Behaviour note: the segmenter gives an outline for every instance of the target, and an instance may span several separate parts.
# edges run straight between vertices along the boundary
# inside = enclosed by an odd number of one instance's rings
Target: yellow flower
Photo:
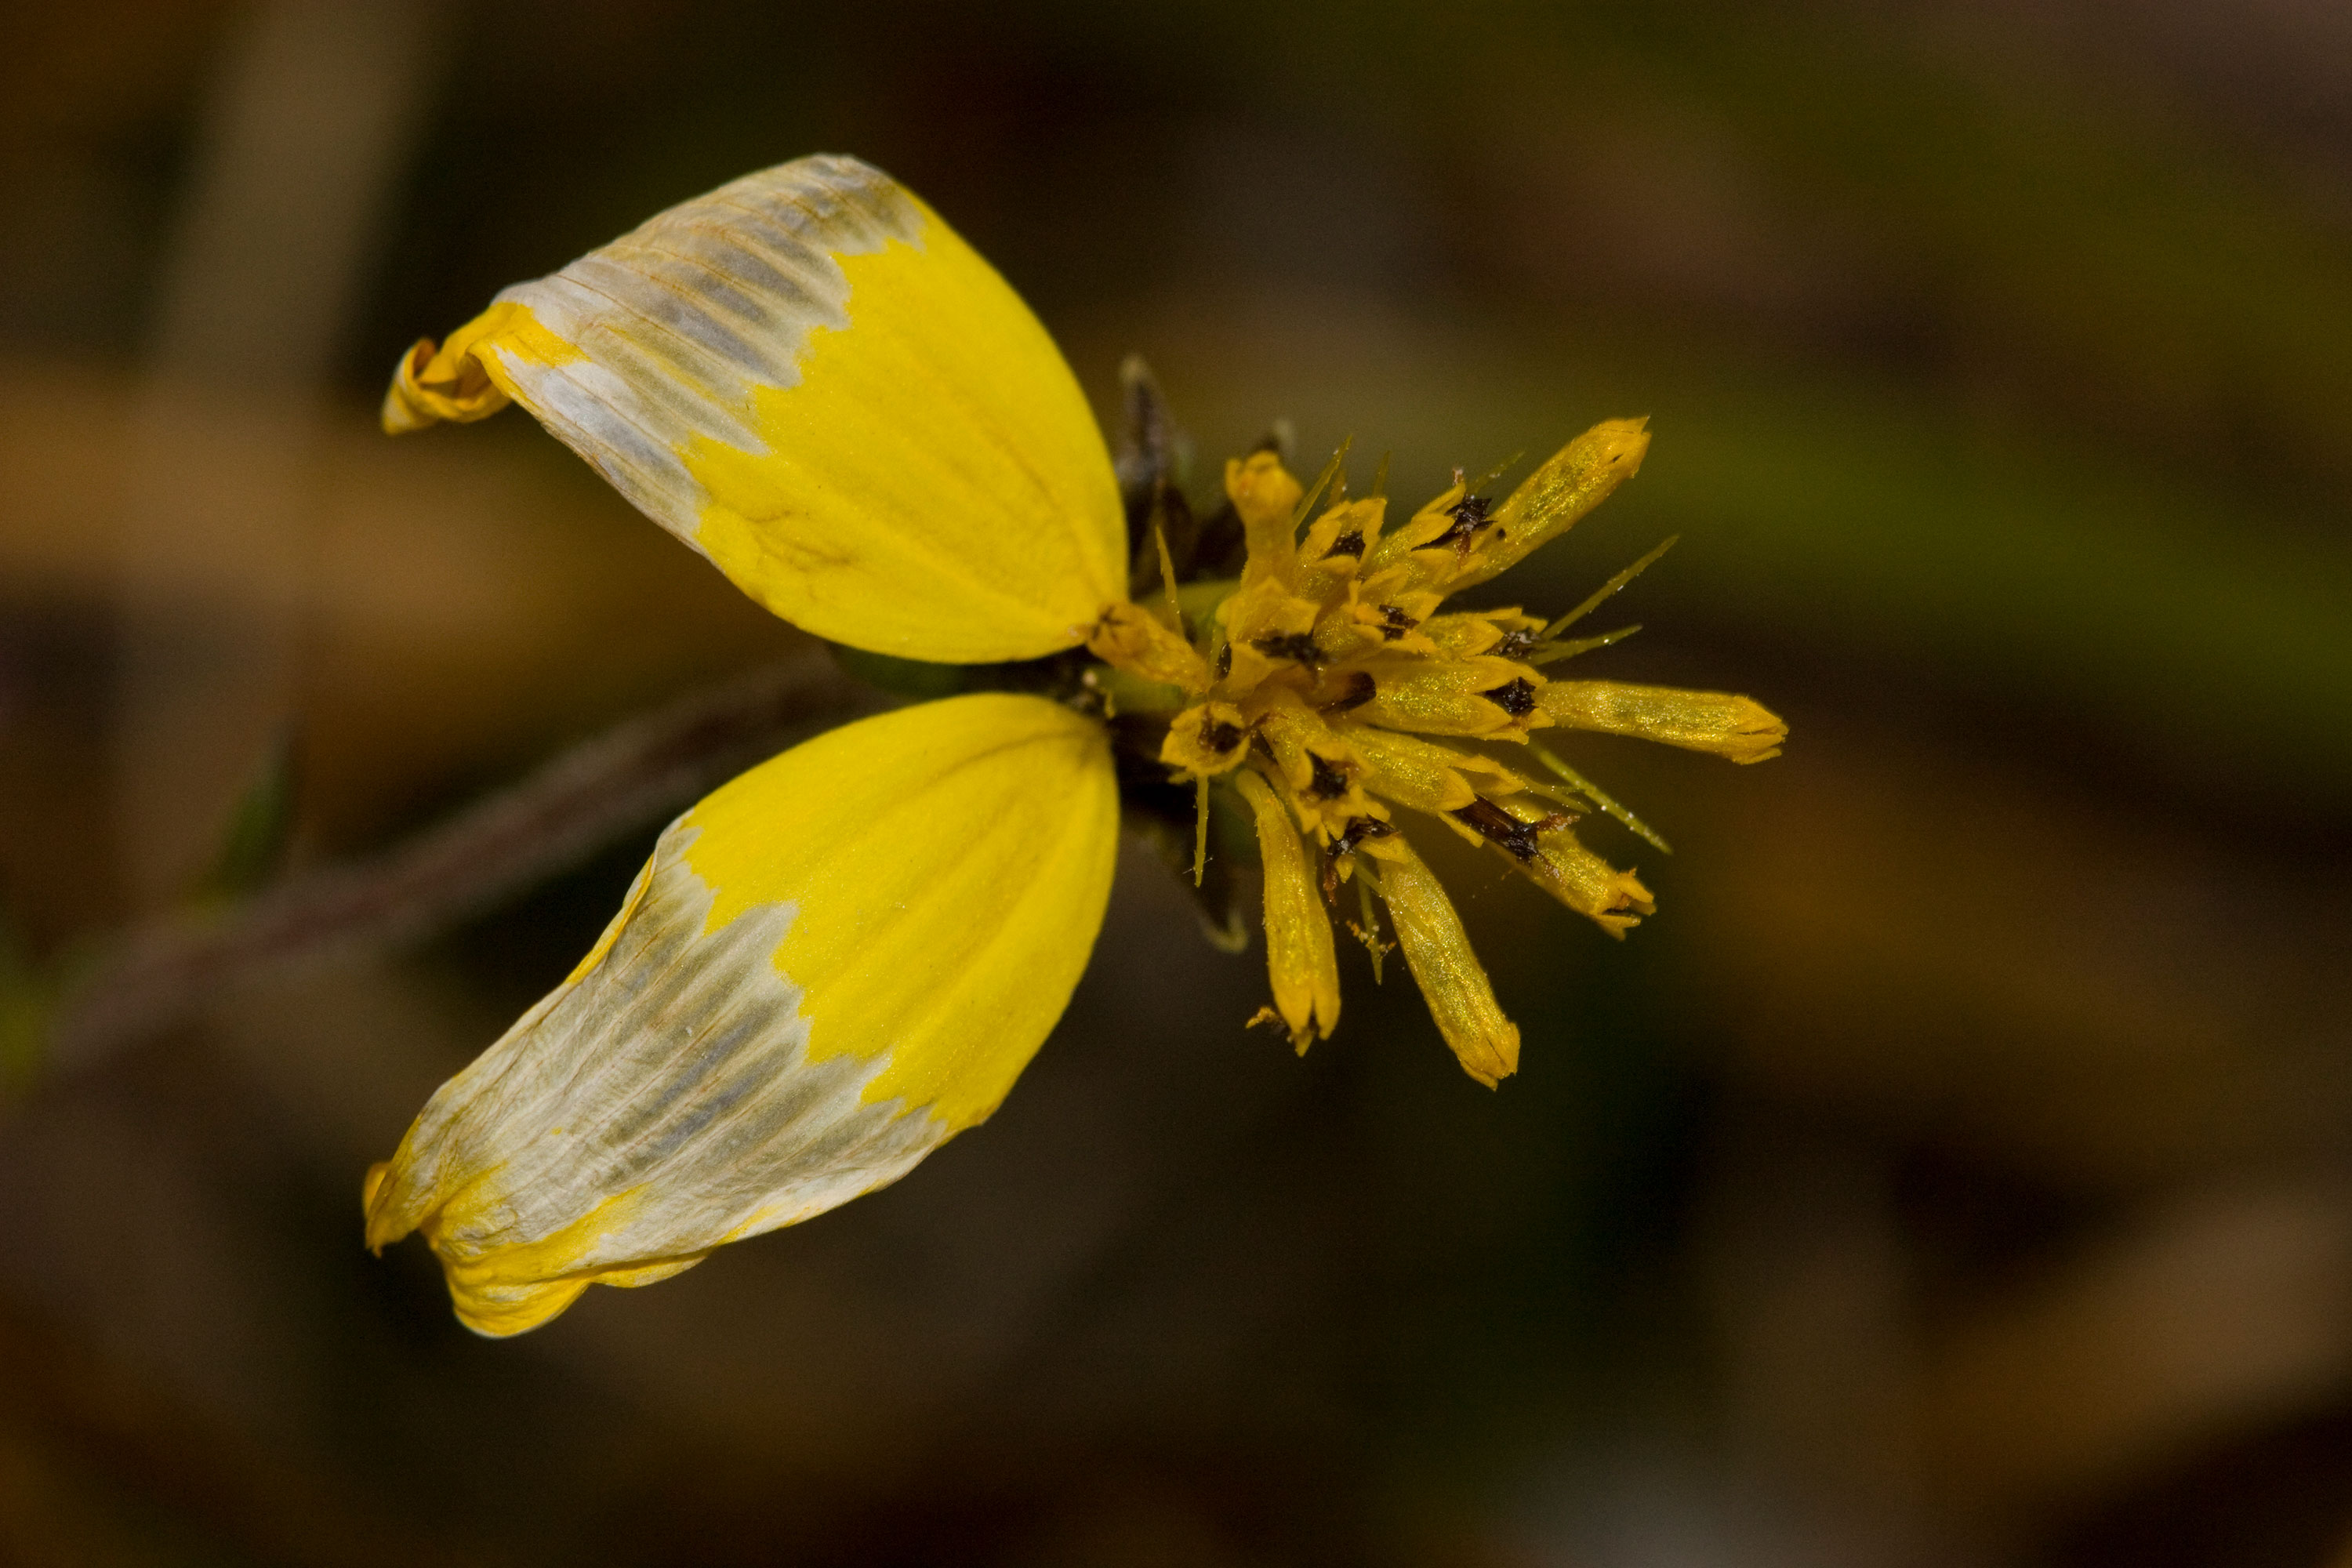
[[[853,159],[814,156],[747,177],[666,213],[550,277],[511,288],[439,347],[422,342],[399,366],[383,416],[394,434],[521,404],[641,508],[780,616],[852,648],[942,664],[1046,660],[1045,691],[971,691],[845,726],[739,776],[670,826],[605,933],[570,977],[433,1099],[364,1192],[372,1247],[422,1230],[442,1259],[460,1320],[487,1335],[517,1333],[554,1317],[591,1283],[638,1286],[685,1269],[723,1243],[803,1219],[889,1182],[995,1108],[1060,1015],[1088,957],[1108,896],[1122,806],[1114,750],[1138,734],[1171,779],[1247,814],[1262,857],[1272,1012],[1301,1050],[1337,1026],[1340,999],[1330,910],[1349,882],[1377,973],[1381,906],[1443,1035],[1471,1075],[1490,1086],[1515,1069],[1518,1046],[1444,890],[1411,847],[1397,809],[1426,816],[1493,851],[1614,933],[1653,908],[1643,885],[1577,845],[1568,824],[1588,806],[1625,814],[1529,737],[1549,725],[1644,736],[1750,762],[1773,754],[1785,729],[1746,698],[1546,679],[1545,667],[1596,643],[1517,611],[1439,612],[1447,595],[1490,578],[1566,529],[1638,468],[1647,439],[1638,420],[1596,426],[1492,508],[1459,483],[1391,531],[1381,496],[1349,497],[1338,460],[1310,490],[1265,452],[1226,468],[1239,576],[1220,580],[1209,530],[1183,538],[1181,567],[1156,528],[1139,559],[1162,593],[1130,601],[1129,522],[1114,470],[1079,387],[1041,326],[992,268],[908,191]],[[1560,782],[1540,784],[1484,747],[1529,755]]]

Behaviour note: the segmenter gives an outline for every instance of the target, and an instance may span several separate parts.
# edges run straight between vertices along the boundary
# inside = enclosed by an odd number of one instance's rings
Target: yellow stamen
[[[1265,872],[1265,914],[1269,976],[1276,1002],[1297,1050],[1302,1054],[1318,1037],[1328,1037],[1336,1026],[1339,1008],[1339,981],[1329,920],[1321,904],[1306,851],[1287,810],[1265,781],[1247,769],[1236,776],[1236,785],[1253,810]]]
[[[1248,553],[1244,575],[1245,587],[1253,575],[1285,570],[1292,563],[1291,535],[1294,513],[1303,493],[1299,481],[1284,468],[1277,454],[1262,450],[1244,459],[1228,459],[1224,480],[1226,494],[1243,521]]]
[[[1182,635],[1139,607],[1122,602],[1107,606],[1093,626],[1084,629],[1088,650],[1108,664],[1146,679],[1177,687],[1195,695],[1207,689],[1213,679],[1206,663]]]
[[[1488,758],[1395,732],[1366,728],[1355,731],[1349,737],[1370,769],[1367,788],[1417,811],[1436,815],[1459,810],[1471,805],[1480,793],[1495,795],[1520,793],[1527,784],[1506,766]]]
[[[1544,836],[1534,859],[1525,865],[1528,875],[1570,908],[1588,916],[1610,934],[1620,938],[1643,917],[1655,912],[1654,899],[1633,871],[1620,871],[1580,844],[1570,833],[1558,832]]]
[[[1496,527],[1481,539],[1490,539],[1451,580],[1454,589],[1486,581],[1565,531],[1637,472],[1649,444],[1645,418],[1606,420],[1575,439],[1532,474],[1494,512]]]
[[[1496,647],[1510,631],[1531,632],[1542,626],[1539,619],[1510,609],[1449,614],[1431,617],[1420,627],[1439,653],[1459,658],[1482,656]]]
[[[1529,728],[1551,722],[1535,699],[1543,678],[1528,666],[1484,655],[1477,658],[1443,661],[1375,658],[1366,666],[1375,684],[1375,696],[1353,715],[1362,722],[1429,734],[1520,739]]]
[[[1625,735],[1719,755],[1739,763],[1751,763],[1777,756],[1788,732],[1785,722],[1751,699],[1738,695],[1604,681],[1550,682],[1538,693],[1538,705],[1555,722],[1567,727]]]
[[[1436,877],[1396,837],[1382,842],[1402,851],[1384,857],[1379,881],[1409,967],[1444,1039],[1469,1075],[1491,1089],[1516,1071],[1520,1031],[1502,1013],[1454,909]]]

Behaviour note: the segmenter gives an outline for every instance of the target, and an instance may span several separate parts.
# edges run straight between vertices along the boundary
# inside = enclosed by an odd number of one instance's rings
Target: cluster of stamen
[[[1590,646],[1560,640],[1573,616],[1550,624],[1512,609],[1440,613],[1448,595],[1491,578],[1570,525],[1637,468],[1647,439],[1638,421],[1605,424],[1564,449],[1497,506],[1457,482],[1392,530],[1381,494],[1349,498],[1339,457],[1307,489],[1267,450],[1228,463],[1224,489],[1247,540],[1240,579],[1186,602],[1169,584],[1165,606],[1114,604],[1090,631],[1089,649],[1127,676],[1129,700],[1173,707],[1158,760],[1197,792],[1204,830],[1213,786],[1231,789],[1254,816],[1266,873],[1266,928],[1276,1013],[1299,1049],[1332,1031],[1339,1011],[1328,911],[1351,880],[1360,889],[1361,921],[1346,921],[1378,959],[1384,951],[1375,894],[1449,1042],[1473,1075],[1491,1083],[1515,1068],[1518,1031],[1501,1014],[1451,905],[1394,820],[1398,807],[1420,813],[1500,858],[1615,935],[1654,908],[1643,884],[1583,848],[1569,828],[1594,802],[1571,789],[1533,780],[1487,749],[1508,746],[1549,762],[1529,735],[1551,724],[1542,667]]]

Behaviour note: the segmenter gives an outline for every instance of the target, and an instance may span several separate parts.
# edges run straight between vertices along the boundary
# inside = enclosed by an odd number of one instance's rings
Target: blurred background
[[[0,39],[0,955],[11,1091],[0,1121],[0,1555],[25,1563],[1000,1563],[2326,1568],[2352,1550],[2352,11],[2324,0],[1929,0],[1806,4],[778,5],[730,0],[90,0],[8,7]],[[288,877],[380,851],[648,705],[806,650],[520,416],[391,443],[373,405],[400,352],[680,198],[813,150],[857,153],[919,189],[1027,296],[1111,422],[1122,353],[1150,358],[1207,475],[1286,417],[1307,465],[1349,434],[1409,500],[1619,414],[1654,418],[1643,475],[1506,586],[1555,612],[1672,531],[1683,544],[1612,606],[1650,628],[1578,672],[1753,691],[1792,722],[1788,756],[1758,769],[1595,738],[1569,754],[1675,842],[1671,859],[1603,824],[1587,838],[1657,890],[1661,912],[1619,946],[1483,861],[1444,868],[1525,1041],[1523,1072],[1489,1094],[1454,1068],[1411,988],[1350,973],[1345,1030],[1303,1060],[1243,1022],[1264,997],[1263,957],[1213,952],[1157,861],[1129,854],[1095,963],[1066,1018],[1002,1113],[891,1190],[501,1344],[459,1329],[424,1246],[362,1250],[358,1187],[431,1090],[568,969],[618,902],[651,825],[449,931],[269,973],[103,1058],[54,1058],[29,1001],[129,922],[186,906],[256,776],[294,780]]]

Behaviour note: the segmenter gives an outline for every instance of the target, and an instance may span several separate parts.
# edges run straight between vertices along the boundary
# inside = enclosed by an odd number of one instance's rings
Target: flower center
[[[1349,496],[1340,456],[1306,488],[1268,451],[1228,463],[1224,490],[1246,545],[1239,579],[1181,584],[1161,542],[1163,603],[1114,603],[1089,631],[1087,649],[1114,671],[1103,683],[1114,710],[1169,715],[1153,759],[1174,784],[1191,786],[1199,820],[1192,876],[1202,881],[1213,790],[1254,817],[1267,877],[1267,929],[1278,1016],[1301,1050],[1337,1023],[1337,983],[1329,969],[1329,915],[1348,882],[1358,883],[1361,920],[1348,922],[1377,959],[1385,949],[1372,896],[1380,894],[1415,974],[1465,1063],[1480,1078],[1499,1077],[1515,1058],[1517,1032],[1499,1014],[1452,910],[1394,820],[1398,807],[1422,814],[1504,859],[1615,934],[1654,909],[1646,888],[1578,845],[1569,826],[1598,804],[1561,765],[1559,782],[1538,782],[1488,749],[1508,747],[1549,765],[1530,733],[1554,724],[1544,668],[1608,639],[1564,640],[1562,635],[1605,594],[1553,623],[1511,609],[1443,612],[1451,594],[1488,580],[1563,530],[1636,468],[1646,439],[1635,422],[1612,422],[1572,444],[1497,506],[1457,481],[1393,529],[1384,495]]]

